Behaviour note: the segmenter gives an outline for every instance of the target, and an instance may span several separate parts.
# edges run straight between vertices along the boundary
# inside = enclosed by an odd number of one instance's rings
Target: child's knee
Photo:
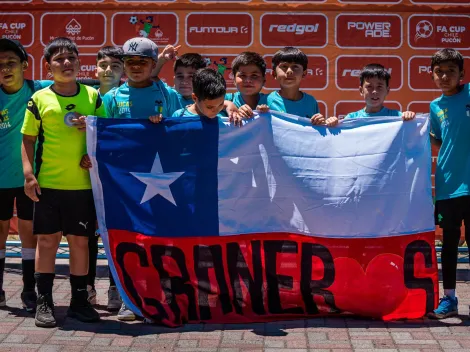
[[[37,236],[37,247],[41,250],[57,250],[58,246],[59,246],[60,240],[61,237],[54,234],[52,235],[41,235]]]

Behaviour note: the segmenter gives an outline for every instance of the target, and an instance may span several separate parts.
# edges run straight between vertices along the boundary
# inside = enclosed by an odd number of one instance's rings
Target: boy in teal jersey
[[[458,315],[458,302],[455,292],[458,249],[462,220],[465,224],[465,237],[468,245],[470,241],[470,145],[469,141],[470,131],[470,85],[460,83],[464,76],[464,58],[459,52],[453,49],[442,49],[433,55],[431,61],[431,75],[436,85],[444,94],[430,103],[431,142],[440,147],[435,175],[435,222],[443,229],[442,262],[442,271],[444,294],[437,309],[428,315],[432,318],[441,319]]]
[[[332,127],[338,123],[338,119],[335,117],[325,118],[319,111],[318,103],[314,97],[300,90],[301,81],[307,75],[308,57],[300,50],[293,47],[285,47],[275,53],[272,59],[273,69],[273,75],[280,85],[280,90],[272,92],[267,99],[267,104],[270,110],[282,112],[308,118],[315,125],[320,125],[325,124]]]
[[[87,290],[88,254],[88,239],[95,234],[96,216],[89,172],[79,167],[80,160],[86,149],[85,120],[87,115],[104,116],[105,111],[99,94],[95,89],[78,83],[76,79],[80,66],[77,46],[70,39],[60,37],[51,41],[44,50],[47,71],[54,77],[53,85],[35,93],[28,102],[22,129],[23,139],[21,150],[25,183],[25,194],[34,201],[33,233],[37,236],[37,252],[35,266],[35,276],[38,292],[37,306],[35,324],[39,327],[54,327],[56,323],[52,291],[55,274],[55,263],[56,255],[62,236],[66,236],[70,249],[70,267],[71,299],[66,315],[84,322],[94,322],[100,319],[98,312],[89,304]],[[36,141],[38,145],[35,156]],[[36,164],[35,171],[32,164]]]
[[[6,244],[10,226],[10,219],[12,218],[15,198],[17,212],[19,233],[22,246],[21,253],[22,259],[23,289],[21,297],[23,307],[30,312],[34,312],[36,308],[36,298],[34,272],[34,263],[36,247],[36,239],[33,235],[33,202],[26,195],[24,191],[24,180],[21,157],[21,144],[22,138],[21,129],[27,104],[34,92],[52,84],[52,81],[33,81],[24,79],[24,73],[28,67],[28,56],[22,45],[17,41],[6,39],[0,39],[0,166],[0,307],[6,305],[6,298],[3,289],[3,280],[5,260]]]
[[[161,120],[162,116],[170,117],[179,106],[179,101],[176,93],[161,81],[153,82],[151,75],[156,66],[157,55],[155,43],[148,38],[131,38],[124,44],[123,49],[124,70],[128,79],[124,84],[110,91],[104,96],[103,101],[106,109],[107,117],[122,118],[144,118],[155,117]]]
[[[368,64],[362,70],[360,76],[360,83],[359,92],[364,99],[366,104],[365,108],[355,112],[350,113],[345,116],[346,119],[363,117],[386,116],[394,117],[393,116],[402,117],[404,121],[412,120],[415,116],[415,113],[408,111],[402,112],[384,107],[384,102],[390,90],[389,83],[391,77],[388,71],[381,64]]]
[[[183,108],[194,103],[192,96],[193,91],[192,80],[194,75],[198,70],[206,67],[206,63],[201,55],[196,53],[186,53],[177,58],[174,64],[174,88],[177,93],[180,104],[179,108]]]
[[[221,124],[223,115],[220,114],[224,107],[225,96],[226,92],[226,82],[221,74],[210,68],[205,68],[197,71],[192,78],[192,87],[193,91],[192,96],[194,103],[186,107],[175,112],[172,117],[180,118],[187,117],[199,117],[203,119],[216,120]]]
[[[233,102],[239,110],[239,115],[243,118],[249,118],[253,116],[253,111],[259,107],[263,110],[266,110],[267,100],[267,95],[261,92],[262,89],[265,83],[266,65],[265,61],[259,53],[251,52],[243,52],[237,56],[232,63],[232,71],[235,77],[235,82],[238,92],[226,94],[226,100],[229,100]]]

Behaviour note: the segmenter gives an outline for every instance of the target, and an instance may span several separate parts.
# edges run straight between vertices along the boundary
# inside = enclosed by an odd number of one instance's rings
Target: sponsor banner
[[[283,0],[285,1],[277,0],[263,0],[264,2],[273,3],[322,3],[328,1],[326,0]]]
[[[335,20],[335,41],[337,46],[341,48],[398,48],[402,46],[402,19],[400,15],[396,14],[339,14]]]
[[[455,15],[451,14],[441,15],[430,15],[411,15],[408,19],[408,41],[411,48],[418,49],[454,48],[457,49],[470,49],[470,15]]]
[[[175,13],[165,12],[119,12],[112,15],[111,23],[111,40],[114,45],[122,45],[129,39],[135,37],[143,37],[153,40],[158,46],[175,45],[178,43],[178,30],[179,22],[178,17]]]
[[[49,3],[94,3],[103,2],[106,0],[43,0],[44,2]]]
[[[307,55],[309,60],[307,70],[307,75],[302,81],[301,85],[301,89],[312,90],[316,90],[325,89],[328,85],[328,58],[324,56],[320,55]],[[274,90],[279,89],[279,85],[273,76],[272,63],[272,55],[265,55],[264,58],[266,62],[266,81],[265,88],[269,90]]]
[[[96,54],[85,54],[79,54],[80,62],[80,69],[76,79],[96,79],[95,75],[96,67]],[[44,79],[51,80],[53,79],[52,75],[46,71],[45,66],[45,60],[42,56],[41,60],[40,79]]]
[[[251,14],[244,12],[195,12],[187,15],[185,19],[185,41],[188,46],[195,47],[219,47],[246,48],[252,45],[253,41],[254,22]]]
[[[360,110],[364,108],[365,104],[363,100],[357,100],[353,101],[339,101],[335,104],[334,109],[334,116],[339,117],[337,118],[342,119],[349,113],[354,112]],[[384,104],[387,108],[402,111],[402,107],[400,103],[396,101],[385,101]]]
[[[362,4],[397,4],[402,2],[404,0],[369,0],[371,1],[363,0],[337,0],[341,3],[345,3]]]
[[[408,104],[407,109],[407,111],[412,111],[418,113],[429,113],[431,101],[412,101]]]
[[[311,48],[313,47],[322,48],[326,46],[328,42],[328,18],[324,14],[316,13],[264,13],[260,19],[261,23],[260,28],[260,42],[265,48],[276,47],[295,46],[301,48]]]
[[[3,38],[20,41],[24,47],[28,47],[33,44],[34,36],[34,19],[33,15],[29,13],[17,12],[2,12],[0,15],[0,38]]]
[[[48,42],[57,37],[67,37],[74,41],[78,47],[100,47],[104,46],[107,40],[106,33],[106,18],[104,14],[99,12],[50,12],[44,13],[41,17],[40,24],[41,32],[40,37],[41,43],[45,46]]]
[[[390,84],[390,88],[393,92],[401,89],[403,85],[403,62],[400,56],[374,55],[339,55],[336,60],[336,67],[335,71],[336,81],[336,87],[341,90],[357,90],[360,85],[359,75],[363,67],[371,63],[377,63],[384,66],[391,76]]]
[[[232,70],[232,62],[237,55],[233,54],[203,54],[203,57],[206,62],[207,66],[212,68],[223,75],[227,86],[227,90],[236,90],[234,74]]]
[[[409,59],[408,64],[408,85],[411,90],[418,91],[434,91],[439,92],[439,90],[436,86],[432,79],[430,74],[431,68],[431,56],[414,56]],[[470,57],[464,57],[464,70],[469,73],[470,67]],[[463,78],[462,82],[466,83],[470,82],[470,76],[466,74]]]
[[[410,0],[411,3],[416,4],[422,4],[441,5],[456,5],[467,4],[468,6],[468,0]]]
[[[140,2],[145,3],[165,3],[174,2],[177,0],[114,0],[117,2],[138,3]]]

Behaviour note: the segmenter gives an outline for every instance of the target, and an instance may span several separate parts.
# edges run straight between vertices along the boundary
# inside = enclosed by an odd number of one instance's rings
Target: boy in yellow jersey
[[[70,39],[59,37],[50,42],[44,50],[47,71],[55,78],[53,85],[35,93],[28,103],[22,130],[23,135],[22,152],[23,168],[25,179],[25,192],[34,202],[33,232],[38,240],[35,265],[38,294],[35,324],[39,327],[54,327],[56,323],[52,295],[56,253],[62,236],[66,236],[70,249],[70,279],[72,290],[72,296],[67,315],[84,322],[94,322],[101,318],[87,300],[88,238],[94,235],[96,218],[93,198],[88,170],[80,168],[81,156],[86,153],[85,116],[89,115],[104,116],[105,112],[98,92],[93,88],[77,83],[76,78],[80,65],[77,46]],[[34,155],[36,142],[38,142],[36,155]]]

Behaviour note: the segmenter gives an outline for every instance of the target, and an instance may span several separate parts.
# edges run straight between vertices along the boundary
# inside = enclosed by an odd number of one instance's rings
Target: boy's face
[[[123,62],[117,58],[106,56],[97,61],[96,71],[95,75],[100,82],[100,84],[103,84],[111,86],[118,86],[120,81],[123,74]]]
[[[225,97],[223,96],[220,97],[215,99],[209,100],[210,99],[203,100],[199,100],[196,95],[192,92],[192,97],[198,109],[201,113],[209,118],[215,118],[219,112],[223,109],[224,105],[224,101]]]
[[[389,92],[389,88],[387,85],[385,80],[376,77],[372,77],[374,78],[369,78],[365,79],[363,85],[359,89],[361,95],[365,100],[367,106],[373,108],[377,108],[382,106],[385,99]]]
[[[129,80],[133,82],[138,83],[144,82],[151,79],[151,74],[156,65],[155,61],[151,58],[148,57],[130,56],[124,58],[124,70]]]
[[[249,96],[259,94],[265,82],[265,78],[262,73],[261,69],[257,66],[253,64],[248,65],[240,66],[235,76],[235,82],[237,89],[241,94]]]
[[[447,94],[451,95],[457,93],[459,85],[461,80],[464,76],[464,71],[460,71],[458,65],[452,62],[444,62],[440,64],[435,66],[434,65],[432,72],[431,71],[432,78],[439,89],[442,90],[443,94]]]
[[[299,88],[301,81],[306,75],[307,71],[302,68],[304,67],[300,64],[288,62],[281,62],[276,68],[274,72],[274,77],[279,83],[281,88]]]
[[[74,81],[79,71],[79,67],[80,63],[78,57],[78,56],[74,51],[60,50],[52,55],[50,59],[50,63],[46,63],[46,67],[47,71],[51,73],[53,77],[54,81],[66,83],[67,82]]]
[[[27,62],[22,62],[15,52],[11,51],[0,52],[0,84],[6,87],[17,85],[22,85],[24,78],[24,72],[28,66]]]
[[[197,70],[192,67],[186,67],[178,66],[175,72],[174,81],[176,91],[184,97],[187,98],[191,97],[192,91],[193,91],[192,86],[192,79],[194,74]]]

